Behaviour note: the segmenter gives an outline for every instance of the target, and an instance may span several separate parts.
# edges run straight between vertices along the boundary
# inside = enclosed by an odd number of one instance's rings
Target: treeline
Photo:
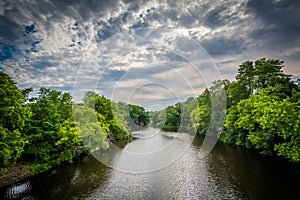
[[[208,132],[210,121],[216,119],[212,110],[212,101],[216,101],[215,92],[222,84],[225,90],[219,90],[226,92],[226,112],[224,108],[224,115],[226,115],[225,123],[219,139],[225,143],[239,145],[251,149],[259,150],[264,155],[274,155],[283,157],[293,162],[300,162],[300,92],[299,79],[296,81],[291,80],[291,76],[283,73],[283,61],[263,58],[255,61],[246,61],[239,66],[238,73],[236,77],[236,81],[220,80],[215,82],[211,88],[207,88],[199,97],[195,98],[191,97],[187,101],[178,103],[161,111],[150,113],[153,117],[152,126],[161,128],[166,131],[194,131],[200,135],[206,135]],[[218,103],[222,103],[222,98],[220,98]]]
[[[222,124],[222,132],[219,139],[224,142],[258,150],[265,155],[274,155],[283,157],[293,162],[300,162],[300,90],[299,81],[292,81],[290,75],[284,74],[282,70],[284,66],[282,61],[270,59],[260,59],[254,62],[250,61],[243,62],[239,67],[236,81],[221,80],[214,82],[213,86],[204,90],[202,94],[195,98],[191,97],[184,102],[180,102],[163,110],[149,113],[143,107],[135,105],[128,105],[122,102],[116,103],[93,92],[86,92],[82,104],[73,104],[71,94],[44,88],[40,88],[38,97],[29,98],[30,89],[20,90],[7,74],[0,72],[0,174],[4,173],[7,166],[18,161],[23,161],[30,164],[32,171],[42,171],[64,162],[72,162],[74,158],[83,153],[109,148],[109,141],[124,140],[131,140],[130,130],[136,130],[144,126],[150,125],[166,131],[195,132],[199,135],[213,134],[219,130],[219,121],[225,120],[225,124]]]
[[[46,170],[53,166],[66,162],[72,163],[73,159],[81,154],[108,148],[109,141],[124,140],[130,140],[129,127],[138,126],[143,122],[143,126],[149,123],[145,118],[141,119],[140,116],[149,116],[143,107],[133,105],[127,105],[124,103],[115,103],[108,99],[93,92],[87,92],[84,97],[84,104],[73,104],[71,94],[51,89],[42,88],[39,90],[38,97],[30,98],[28,96],[32,89],[26,89],[22,90],[18,89],[15,82],[11,80],[9,76],[3,72],[0,72],[0,175],[6,172],[6,167],[19,161],[29,163],[32,170],[37,172]]]

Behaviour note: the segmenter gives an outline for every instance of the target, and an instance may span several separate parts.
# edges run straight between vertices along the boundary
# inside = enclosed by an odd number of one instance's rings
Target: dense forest
[[[290,75],[284,74],[282,70],[284,66],[282,61],[264,58],[254,61],[246,61],[239,66],[238,73],[235,81],[221,80],[215,81],[213,86],[204,90],[198,97],[191,97],[184,102],[180,102],[163,110],[154,112],[147,112],[143,107],[136,105],[128,105],[121,102],[117,103],[110,100],[93,92],[86,92],[82,104],[73,104],[71,94],[41,87],[37,97],[30,97],[31,88],[20,90],[15,83],[5,72],[0,72],[0,174],[4,174],[8,166],[17,162],[26,162],[34,172],[43,171],[65,162],[72,163],[73,159],[81,154],[108,148],[110,143],[119,140],[131,140],[130,131],[135,130],[142,126],[151,126],[160,128],[165,131],[178,132],[176,131],[195,132],[199,135],[207,135],[210,122],[217,115],[212,110],[212,102],[219,102],[215,95],[219,88],[225,88],[221,92],[225,92],[226,107],[223,113],[216,113],[224,116],[225,123],[219,140],[229,144],[233,144],[260,151],[264,155],[271,155],[283,157],[293,162],[300,162],[300,91],[299,80],[293,81]],[[180,128],[181,123],[185,126]]]
[[[30,88],[20,90],[7,74],[0,72],[0,167],[0,174],[5,173],[7,166],[18,161],[25,162],[29,164],[32,171],[37,172],[46,170],[53,166],[66,162],[72,163],[73,159],[79,155],[91,151],[109,148],[109,141],[126,140],[132,139],[128,130],[132,127],[139,127],[140,123],[146,125],[149,123],[148,118],[149,113],[142,107],[135,105],[127,105],[124,103],[115,103],[108,99],[93,92],[87,92],[84,97],[83,104],[73,104],[71,94],[45,88],[40,88],[38,97],[29,98],[29,93],[33,90]],[[144,116],[141,122],[140,116]]]
[[[236,77],[236,81],[231,82],[227,80],[222,80],[216,81],[212,87],[205,89],[203,93],[197,98],[192,97],[183,102],[178,103],[173,106],[169,106],[164,110],[152,113],[153,117],[152,126],[161,128],[166,131],[186,131],[190,132],[194,131],[199,135],[207,135],[210,122],[213,118],[211,108],[214,98],[215,89],[223,84],[226,94],[226,117],[224,127],[219,140],[229,144],[233,144],[257,150],[264,155],[271,155],[283,157],[293,162],[300,162],[300,79],[293,81],[290,75],[284,74],[282,70],[284,66],[283,61],[263,58],[255,61],[246,61],[239,66],[238,73]],[[163,117],[167,118],[165,124],[161,124]],[[184,127],[179,126],[183,123]]]

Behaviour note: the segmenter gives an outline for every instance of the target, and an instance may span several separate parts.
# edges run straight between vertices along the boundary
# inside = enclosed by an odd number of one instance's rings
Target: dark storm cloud
[[[224,4],[220,6],[215,8],[215,9],[209,12],[204,16],[203,23],[208,26],[213,27],[217,27],[224,24],[225,19],[222,17],[221,13],[226,9],[226,5]]]
[[[134,49],[138,49],[146,44],[140,43],[129,44],[132,34],[127,41],[115,41],[104,51],[107,55],[103,56],[94,52],[98,51],[103,47],[103,43],[111,38],[114,34],[137,28],[143,27],[177,29],[179,36],[175,32],[174,37],[190,37],[199,42],[220,67],[221,72],[234,76],[238,66],[244,59],[274,56],[284,53],[286,63],[293,63],[293,72],[297,72],[295,66],[299,63],[300,47],[300,2],[289,0],[276,1],[270,0],[230,0],[226,1],[216,0],[192,1],[194,0],[182,1],[178,0],[156,1],[123,0],[118,1],[102,0],[68,0],[64,1],[56,0],[38,0],[22,1],[1,0],[0,5],[0,68],[16,78],[16,81],[22,85],[49,86],[60,88],[70,89],[77,71],[85,61],[91,62],[91,66],[103,67],[99,62],[99,57],[118,58],[113,52],[114,42],[130,46]],[[100,84],[105,87],[121,77],[135,64],[149,69],[135,69],[136,76],[151,75],[168,74],[165,68],[147,65],[153,57],[175,66],[176,62],[184,62],[181,57],[174,54],[170,54],[163,57],[155,54],[143,55],[143,51],[136,50],[138,55],[131,59],[127,58],[119,60],[120,66],[116,64],[116,68],[107,70],[104,77],[107,81]],[[149,41],[154,41],[167,47],[170,39],[159,33],[144,35],[142,28],[136,34],[144,37]],[[191,45],[178,42],[174,48],[183,52],[191,50]],[[98,78],[94,70],[84,72],[87,78]],[[158,52],[158,49],[146,49],[147,52]]]
[[[200,2],[188,7],[190,3],[183,3],[179,1],[167,1],[165,8],[154,4],[154,7],[145,7],[146,1],[123,1],[128,7],[118,16],[111,17],[105,21],[101,19],[106,13],[113,13],[119,9],[118,5],[119,1],[71,1],[39,1],[26,2],[20,1],[4,1],[0,4],[3,10],[3,15],[0,14],[0,34],[1,42],[10,45],[14,45],[18,39],[23,39],[26,28],[35,22],[39,22],[39,26],[45,27],[37,27],[37,31],[50,27],[53,22],[59,22],[65,17],[70,17],[77,21],[77,25],[83,22],[93,19],[101,29],[97,31],[97,42],[101,42],[114,34],[123,30],[122,25],[127,23],[129,28],[149,27],[153,26],[153,22],[159,22],[161,27],[168,26],[167,22],[172,22],[171,26],[175,26],[187,28],[204,25],[209,27],[213,30],[220,27],[224,27],[235,22],[239,23],[239,13],[235,12],[224,15],[224,11],[228,10],[234,5],[234,1],[218,2],[213,9],[211,8],[214,2]],[[299,40],[300,22],[299,24],[300,15],[299,13],[300,5],[299,1],[294,1],[290,0],[284,1],[256,0],[251,0],[247,3],[248,11],[256,15],[256,18],[262,20],[265,26],[261,28],[252,27],[249,37],[261,40],[271,41],[270,36],[279,42],[288,44]],[[242,42],[230,37],[227,42],[223,37],[216,40],[205,40],[208,51],[214,49],[214,43],[217,49],[211,52],[219,51],[216,54],[222,53],[222,43],[226,44],[225,50],[235,49],[239,49]],[[133,12],[137,12],[137,16],[132,15]],[[141,12],[141,8],[146,9]],[[270,41],[267,45],[272,45]]]
[[[244,46],[244,42],[242,39],[236,38],[226,38],[223,37],[219,38],[215,38],[211,40],[203,41],[202,44],[207,51],[209,52],[210,56],[217,56],[229,54],[237,54],[242,53],[245,47]]]
[[[37,23],[37,32],[51,27],[53,23],[58,23],[62,21],[66,17],[70,17],[77,21],[77,26],[79,22],[80,23],[88,21],[92,18],[96,18],[101,19],[101,17],[116,8],[118,4],[118,1],[84,1],[86,0],[74,1],[70,0],[66,1],[55,1],[57,0],[49,1],[38,0],[24,1],[13,1],[3,0],[0,5],[1,9],[0,16],[0,37],[1,41],[10,44],[15,44],[17,40],[22,40],[29,26],[33,23]],[[114,23],[113,21],[110,23]]]
[[[22,26],[13,21],[12,21],[4,16],[0,16],[0,37],[1,41],[7,43],[11,43],[15,40],[20,38],[21,33],[22,29]]]
[[[46,61],[39,61],[32,64],[33,67],[38,68],[44,68],[58,66],[59,64],[59,62],[57,61],[53,62],[55,61],[44,60]]]
[[[251,35],[253,38],[257,38],[261,40],[265,40],[271,47],[277,47],[281,48],[292,45],[300,44],[300,36],[299,38],[300,30],[300,1],[296,0],[279,0],[275,1],[267,0],[250,0],[247,5],[249,12],[253,12],[256,16],[257,19],[263,22],[264,26],[259,29],[255,30]]]

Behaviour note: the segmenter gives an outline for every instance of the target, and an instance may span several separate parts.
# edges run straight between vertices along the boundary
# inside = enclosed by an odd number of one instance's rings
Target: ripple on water
[[[5,198],[12,199],[16,199],[21,197],[30,192],[32,188],[31,185],[30,181],[26,181],[24,182],[15,184],[12,186],[6,191]]]

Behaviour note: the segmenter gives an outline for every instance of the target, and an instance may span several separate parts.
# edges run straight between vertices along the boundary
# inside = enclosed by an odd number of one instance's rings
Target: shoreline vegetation
[[[148,117],[149,113],[142,107],[135,105],[127,105],[123,103],[115,103],[103,96],[99,96],[93,92],[87,92],[83,98],[83,104],[73,104],[71,94],[45,88],[40,88],[38,97],[29,98],[29,94],[32,90],[30,87],[22,90],[18,89],[15,82],[4,72],[0,72],[0,161],[0,185],[3,186],[29,176],[43,172],[64,163],[72,163],[75,158],[92,151],[97,151],[108,148],[110,141],[116,143],[120,141],[129,142],[132,138],[129,132],[129,127],[134,128],[138,123],[149,124]],[[139,116],[144,116],[142,120]]]
[[[199,135],[205,135],[216,136],[220,133],[219,140],[225,143],[238,146],[257,151],[266,156],[273,156],[298,164],[300,163],[300,80],[292,80],[290,75],[283,73],[284,62],[279,60],[269,59],[264,58],[254,61],[248,61],[244,62],[239,66],[235,81],[221,80],[215,81],[211,87],[204,90],[197,98],[191,97],[184,102],[180,102],[163,110],[152,113],[152,127],[162,127],[162,130],[175,132],[179,131],[194,132]],[[218,119],[224,119],[225,122],[223,126],[218,125]],[[162,118],[166,118],[166,122],[161,124]],[[210,124],[211,119],[216,123]],[[226,101],[226,109],[224,106],[224,101]]]
[[[219,119],[224,115],[225,122],[219,140],[225,143],[239,146],[257,151],[263,155],[272,156],[298,164],[300,160],[300,80],[292,81],[291,76],[283,73],[283,61],[263,58],[255,61],[246,61],[239,66],[238,73],[235,81],[231,82],[227,80],[218,80],[214,82],[212,87],[206,89],[197,97],[190,97],[184,102],[179,102],[160,111],[148,112],[143,107],[136,105],[130,105],[120,102],[114,102],[93,92],[87,92],[83,98],[83,104],[73,104],[71,94],[45,88],[40,88],[38,97],[28,98],[32,88],[18,89],[15,82],[4,72],[0,72],[0,183],[0,188],[66,163],[72,163],[74,159],[91,151],[99,151],[109,147],[109,141],[116,143],[129,142],[134,139],[129,133],[145,126],[150,126],[167,131],[178,132],[176,131],[194,132],[201,137],[211,132],[209,124],[212,119]],[[212,112],[212,105],[219,106],[223,112],[219,113]],[[222,108],[224,99],[219,97],[225,97],[226,108]],[[180,125],[184,124],[183,131]]]

